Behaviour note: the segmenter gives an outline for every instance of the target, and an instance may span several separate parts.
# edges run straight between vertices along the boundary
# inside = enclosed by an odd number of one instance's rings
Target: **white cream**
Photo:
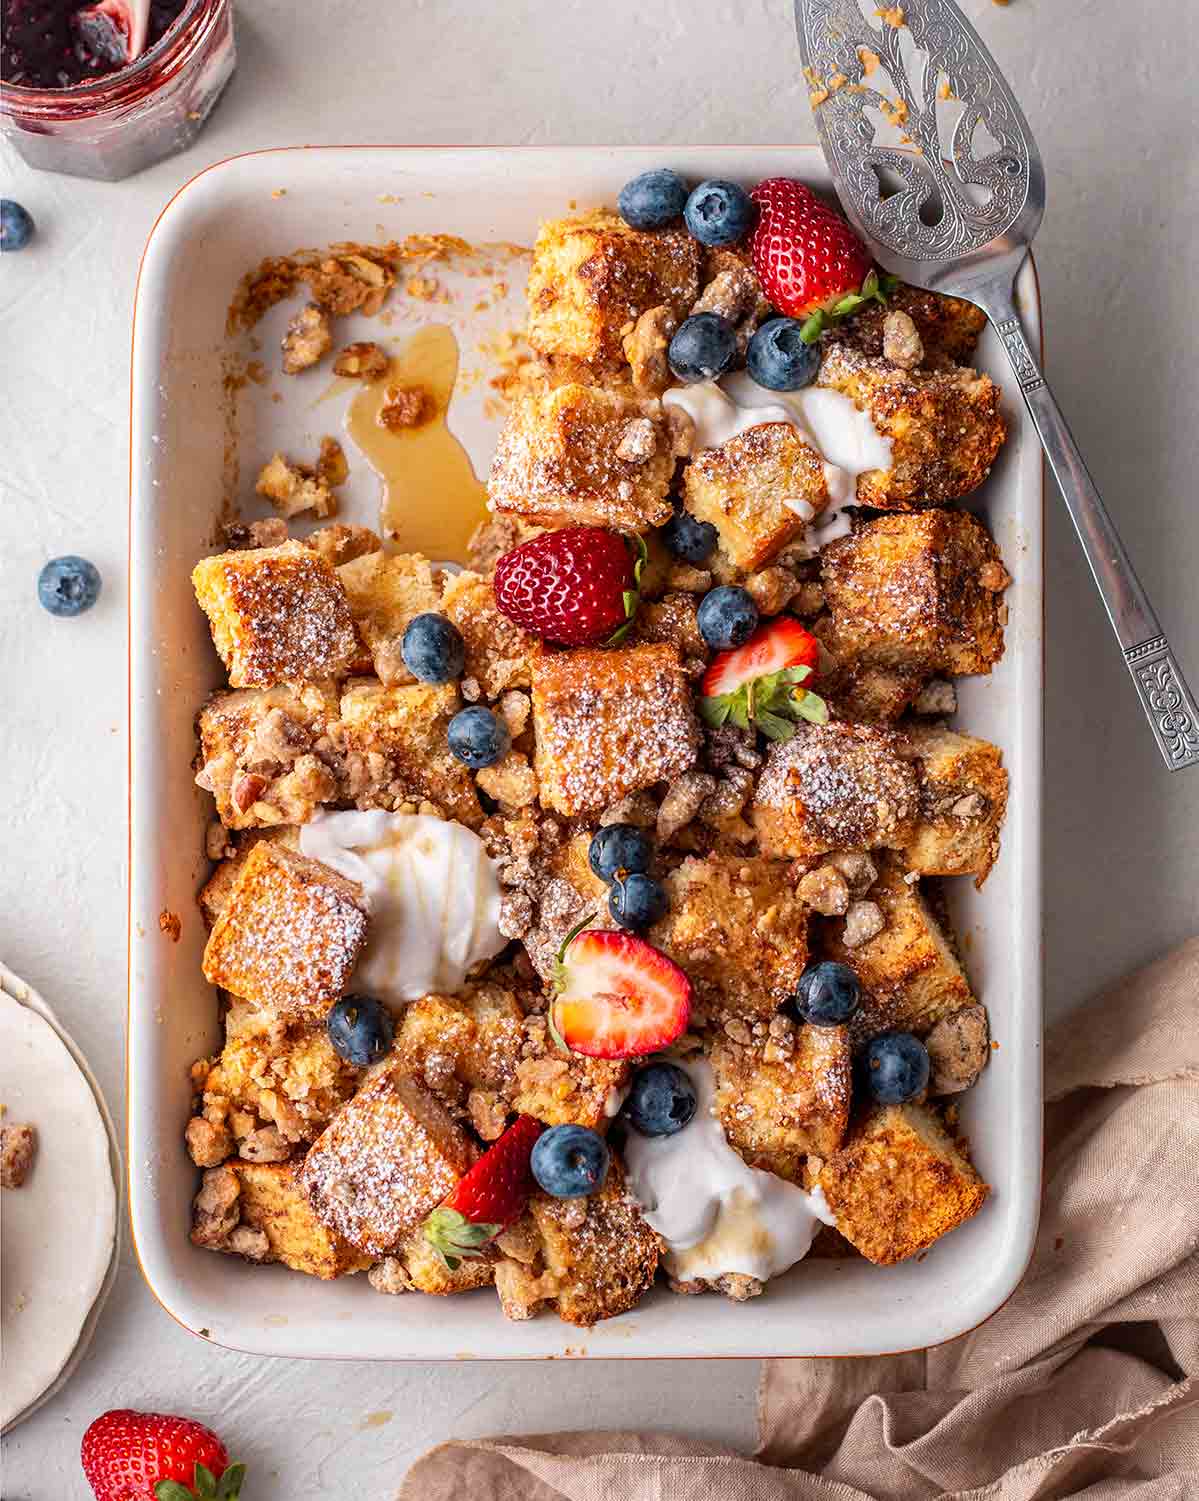
[[[690,1124],[672,1136],[648,1138],[630,1129],[625,1149],[629,1190],[642,1208],[647,1222],[667,1241],[666,1269],[677,1279],[714,1279],[726,1273],[738,1273],[765,1281],[784,1272],[807,1254],[819,1223],[834,1223],[820,1190],[810,1194],[775,1175],[749,1167],[729,1144],[714,1112],[715,1086],[711,1068],[705,1061],[681,1063],[697,1090],[697,1110]]]
[[[859,409],[849,397],[831,388],[809,386],[793,392],[773,392],[758,384],[743,370],[724,377],[720,383],[709,382],[668,390],[662,398],[663,404],[684,410],[695,424],[697,449],[718,447],[753,426],[788,421],[822,457],[831,506],[840,506],[855,500],[858,476],[874,469],[892,468],[892,440],[878,432],[869,414]]]
[[[300,828],[300,852],[327,865],[362,886],[370,914],[367,942],[354,974],[353,985],[394,1006],[433,993],[453,994],[462,988],[470,968],[500,951],[506,943],[498,928],[501,893],[496,870],[478,836],[464,826],[433,817],[372,811],[321,813]]]

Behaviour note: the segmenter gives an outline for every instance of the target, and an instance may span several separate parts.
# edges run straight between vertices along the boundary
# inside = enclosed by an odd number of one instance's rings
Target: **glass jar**
[[[192,144],[234,70],[233,0],[190,0],[168,31],[133,64],[87,83],[52,89],[29,88],[0,82],[0,127],[29,165],[38,169],[112,181],[122,179]]]

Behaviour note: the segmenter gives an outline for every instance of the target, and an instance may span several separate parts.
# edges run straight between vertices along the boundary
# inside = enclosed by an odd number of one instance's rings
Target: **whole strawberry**
[[[242,1464],[229,1464],[227,1452],[218,1437],[207,1427],[191,1419],[125,1409],[108,1411],[93,1421],[84,1434],[81,1447],[81,1465],[97,1501],[189,1501],[199,1497],[209,1501],[237,1501],[246,1469]]]
[[[547,642],[564,645],[590,645],[619,640],[631,625],[639,600],[639,584],[646,557],[645,544],[637,536],[628,541],[621,534],[601,528],[578,526],[541,534],[503,555],[495,565],[494,588],[497,607],[509,619]]]
[[[823,203],[806,185],[789,178],[770,178],[758,184],[750,195],[759,207],[759,219],[751,240],[753,266],[766,296],[783,315],[806,320],[802,334],[805,342],[814,343],[827,326],[873,299],[886,301],[869,253],[846,220]]]
[[[427,1240],[441,1256],[450,1271],[456,1270],[464,1258],[479,1257],[486,1245],[516,1221],[523,1213],[535,1186],[530,1169],[532,1149],[543,1129],[541,1122],[530,1116],[520,1116],[473,1166],[441,1206],[425,1220],[424,1231]]]

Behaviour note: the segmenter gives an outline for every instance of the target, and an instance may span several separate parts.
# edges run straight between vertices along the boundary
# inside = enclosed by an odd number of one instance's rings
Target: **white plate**
[[[614,198],[625,179],[664,161],[695,179],[715,175],[748,182],[785,173],[827,185],[821,154],[814,148],[450,149],[295,148],[235,158],[203,172],[170,203],[151,236],[139,278],[133,354],[130,603],[131,664],[130,1167],[131,1222],[143,1270],[158,1299],[180,1322],[224,1345],[270,1355],[375,1358],[783,1356],[868,1354],[936,1344],[980,1323],[1010,1295],[1028,1262],[1036,1226],[1041,1150],[1041,460],[997,340],[988,332],[978,359],[1003,384],[1014,433],[979,501],[1014,577],[1007,654],[991,678],[961,681],[961,724],[1001,745],[1013,781],[1001,859],[982,894],[957,881],[952,897],[970,973],[989,1010],[999,1050],[962,1112],[977,1162],[995,1190],[983,1212],[922,1259],[884,1270],[858,1260],[806,1262],[749,1305],[653,1293],[636,1311],[583,1333],[548,1315],[528,1323],[507,1323],[489,1291],[445,1299],[377,1296],[361,1276],[328,1284],[196,1250],[186,1236],[196,1176],[181,1142],[189,1101],[188,1064],[219,1045],[215,1000],[199,969],[205,934],[193,898],[207,871],[201,843],[207,800],[191,784],[195,712],[222,677],[188,574],[213,539],[228,432],[222,395],[222,355],[255,353],[244,337],[227,344],[224,314],[239,276],[265,255],[340,241],[449,231],[472,242],[531,242],[538,220]],[[240,393],[241,493],[276,443],[310,455],[321,432],[336,430],[337,406],[312,404],[327,383],[315,374]],[[477,387],[450,416],[484,474],[495,432]],[[1035,341],[1040,333],[1035,273],[1029,265],[1018,288],[1026,326]],[[393,295],[407,320],[446,321],[450,309]],[[258,329],[264,363],[277,365],[277,323]],[[159,930],[164,909],[183,918],[180,942]],[[359,474],[357,501],[369,500],[374,485]]]
[[[31,1121],[38,1129],[38,1152],[30,1175],[22,1188],[3,1192],[2,1354],[0,1358],[0,1426],[6,1434],[51,1398],[67,1381],[86,1350],[116,1274],[118,1245],[116,1231],[120,1161],[112,1120],[87,1062],[40,996],[0,964],[0,1007],[6,1010],[4,1035],[13,1044],[0,1049],[0,1099],[8,1108],[9,1123]]]

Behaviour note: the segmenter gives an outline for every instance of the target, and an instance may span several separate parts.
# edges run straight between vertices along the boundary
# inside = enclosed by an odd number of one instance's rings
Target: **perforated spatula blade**
[[[910,0],[900,6],[874,0],[795,0],[797,31],[821,142],[843,209],[885,269],[916,286],[966,298],[984,309],[1000,334],[1164,759],[1171,771],[1199,763],[1199,709],[1022,329],[1013,297],[1014,281],[1044,214],[1045,180],[1040,155],[1024,114],[986,47],[952,0]]]

